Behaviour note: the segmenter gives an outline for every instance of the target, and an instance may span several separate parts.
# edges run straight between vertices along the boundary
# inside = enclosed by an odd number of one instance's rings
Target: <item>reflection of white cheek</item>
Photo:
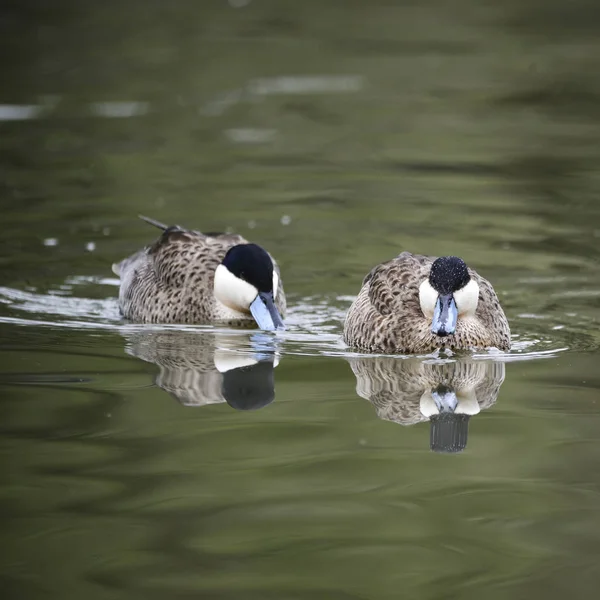
[[[230,370],[255,365],[258,361],[250,356],[222,350],[216,350],[214,354],[214,363],[216,368],[220,373],[224,373]]]
[[[420,400],[420,411],[425,417],[430,418],[431,416],[439,414],[439,410],[434,400],[430,391],[425,391]]]
[[[481,410],[474,391],[470,389],[469,391],[462,393],[458,396],[458,404],[455,411],[457,414],[474,415],[478,414]]]

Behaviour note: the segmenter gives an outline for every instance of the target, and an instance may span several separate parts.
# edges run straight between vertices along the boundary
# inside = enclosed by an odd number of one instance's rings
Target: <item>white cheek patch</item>
[[[279,282],[279,278],[277,273],[274,268],[273,273],[273,298],[276,299],[277,297]]]
[[[432,318],[434,313],[435,307],[438,297],[438,293],[431,285],[428,279],[425,279],[421,284],[419,288],[419,298],[421,309],[424,315],[429,318]]]
[[[471,279],[467,285],[453,294],[458,310],[459,316],[474,316],[478,305],[479,287],[475,280]]]
[[[220,264],[215,271],[214,284],[214,294],[217,300],[226,306],[232,309],[243,312],[249,312],[250,305],[256,298],[258,291],[255,287],[232,274],[225,266]]]

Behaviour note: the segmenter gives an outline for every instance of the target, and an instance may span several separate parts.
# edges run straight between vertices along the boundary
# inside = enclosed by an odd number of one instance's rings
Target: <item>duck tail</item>
[[[156,227],[164,231],[168,229],[168,226],[160,222],[148,217],[142,215],[138,215],[140,219],[141,219],[147,223]]]

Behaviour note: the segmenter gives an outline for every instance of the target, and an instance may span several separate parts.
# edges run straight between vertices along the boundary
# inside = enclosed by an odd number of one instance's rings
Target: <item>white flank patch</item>
[[[257,297],[258,291],[255,287],[232,274],[225,266],[220,264],[215,271],[214,284],[214,294],[217,300],[229,308],[241,312],[248,313],[250,305]]]

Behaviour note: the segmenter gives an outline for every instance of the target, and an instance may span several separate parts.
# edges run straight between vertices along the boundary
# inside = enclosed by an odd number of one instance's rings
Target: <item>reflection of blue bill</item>
[[[455,391],[450,389],[445,390],[434,390],[431,394],[438,409],[439,413],[453,413],[458,405],[458,400]]]
[[[250,336],[250,340],[253,351],[252,355],[255,360],[260,361],[274,361],[276,367],[279,361],[278,350],[279,345],[276,337],[262,332],[255,332]]]
[[[259,331],[250,334],[250,340],[253,346],[257,349],[264,349],[269,350],[274,349],[275,345],[274,342],[275,338],[272,335]]]

